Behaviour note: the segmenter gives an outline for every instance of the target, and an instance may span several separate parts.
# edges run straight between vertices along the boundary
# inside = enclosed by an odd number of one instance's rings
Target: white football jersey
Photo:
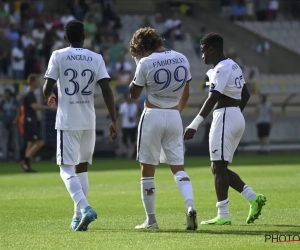
[[[208,70],[207,75],[209,79],[208,85],[210,85],[210,91],[217,91],[231,98],[239,100],[241,99],[241,95],[242,89],[245,83],[242,70],[237,63],[230,59],[220,61],[213,69]]]
[[[191,80],[190,66],[186,57],[182,54],[171,50],[161,52],[154,52],[149,56],[141,59],[138,64],[133,82],[133,84],[146,88],[147,98],[150,103],[161,108],[169,108],[177,106],[182,95],[186,83]]]
[[[58,105],[55,128],[61,130],[86,130],[95,129],[96,125],[96,119],[94,107],[94,92],[96,83],[100,80],[106,78],[110,78],[107,72],[104,61],[101,55],[95,53],[87,49],[81,48],[75,48],[69,47],[60,50],[54,51],[51,56],[45,78],[49,78],[57,81],[58,93]]]

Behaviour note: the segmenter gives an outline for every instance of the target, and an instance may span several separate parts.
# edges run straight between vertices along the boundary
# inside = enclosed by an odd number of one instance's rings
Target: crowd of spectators
[[[275,21],[278,16],[279,4],[279,0],[221,0],[222,14],[225,17],[235,21],[236,20],[241,21],[246,20],[269,21]]]

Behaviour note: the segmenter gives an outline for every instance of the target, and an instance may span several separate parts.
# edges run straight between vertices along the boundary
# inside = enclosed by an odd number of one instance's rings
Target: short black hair
[[[201,45],[211,46],[215,49],[220,52],[223,52],[223,37],[220,35],[212,32],[207,34],[201,39],[200,44]]]
[[[84,33],[84,27],[83,23],[78,20],[70,20],[65,26],[64,31],[65,29],[65,34],[69,42],[72,43],[81,42],[82,38],[82,36]]]

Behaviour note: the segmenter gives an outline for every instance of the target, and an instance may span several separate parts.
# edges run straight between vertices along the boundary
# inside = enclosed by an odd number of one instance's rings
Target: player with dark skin
[[[228,161],[212,161],[211,168],[214,176],[215,188],[218,201],[222,201],[228,199],[228,192],[229,186],[237,191],[241,193],[245,184],[238,175],[234,172],[228,169]],[[244,109],[250,97],[250,94],[245,84],[242,90],[241,96],[241,100],[237,100],[224,95],[217,91],[210,92],[200,111],[199,115],[205,119],[213,109],[213,108],[218,109],[228,107],[240,107],[241,111]],[[201,44],[202,59],[204,60],[205,64],[210,65],[216,66],[220,61],[227,59],[223,52],[223,48],[219,48],[218,46],[209,46],[205,44]],[[193,138],[196,132],[196,130],[190,128],[186,128],[184,135],[184,139],[189,140]]]
[[[117,137],[116,113],[115,109],[113,92],[112,91],[109,84],[109,80],[107,79],[102,79],[97,82],[100,85],[105,103],[107,107],[112,120],[112,122],[110,125],[110,137],[113,141],[118,138]],[[53,88],[56,82],[55,80],[47,78],[44,85],[43,89],[43,93],[45,97],[46,101],[46,103],[50,106],[52,106],[56,104],[56,100],[55,102],[56,97],[53,93]],[[71,46],[69,47],[78,48],[82,48],[84,43],[85,38],[85,34],[82,34],[81,41],[70,43],[67,37],[68,36],[64,36],[64,40]],[[83,162],[85,163],[79,163],[79,164],[75,166],[75,172],[76,174],[83,173],[88,171],[88,162]]]

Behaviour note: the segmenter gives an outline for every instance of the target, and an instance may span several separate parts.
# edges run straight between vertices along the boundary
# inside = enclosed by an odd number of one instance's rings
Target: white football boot
[[[193,231],[197,230],[198,226],[197,218],[197,214],[196,210],[192,207],[189,207],[187,211],[186,218],[187,219],[186,226],[186,230],[193,230]]]
[[[159,229],[157,222],[153,223],[154,224],[149,224],[147,220],[142,224],[137,226],[136,225],[135,229]]]

